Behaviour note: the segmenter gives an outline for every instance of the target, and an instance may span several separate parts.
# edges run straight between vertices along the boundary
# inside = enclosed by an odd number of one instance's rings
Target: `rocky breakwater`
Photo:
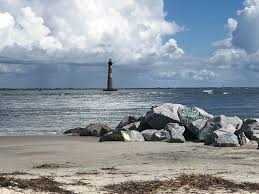
[[[205,144],[220,147],[236,147],[247,144],[251,141],[255,141],[259,142],[259,119],[253,119],[251,118],[242,120],[238,117],[227,117],[223,115],[215,116],[198,107],[189,107],[179,104],[166,103],[162,105],[154,107],[143,116],[139,117],[129,116],[124,117],[115,129],[113,129],[103,124],[98,123],[89,125],[85,128],[76,128],[65,131],[64,134],[67,134],[83,136],[93,136],[100,137],[100,142],[109,141],[143,142],[144,141],[162,141],[170,143],[183,143],[187,141],[204,142]]]

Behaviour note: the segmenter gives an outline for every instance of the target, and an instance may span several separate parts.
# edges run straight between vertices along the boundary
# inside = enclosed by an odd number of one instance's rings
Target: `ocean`
[[[158,88],[154,89],[121,89],[116,92],[106,92],[96,89],[70,89],[44,90],[40,91],[36,90],[0,90],[0,136],[35,135],[60,135],[64,130],[77,127],[84,127],[90,123],[99,122],[105,123],[114,128],[125,115],[134,115],[138,116],[143,115],[153,106],[165,103],[178,103],[190,106],[196,106],[204,109],[208,112],[215,115],[238,116],[242,118],[254,117],[259,118],[259,88],[189,88],[161,89]]]

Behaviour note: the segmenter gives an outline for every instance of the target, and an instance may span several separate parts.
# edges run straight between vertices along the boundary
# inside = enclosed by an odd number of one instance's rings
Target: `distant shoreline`
[[[239,89],[245,88],[243,89],[259,89],[259,85],[258,87],[162,87],[144,88],[115,88],[118,90],[129,90],[134,89],[138,90],[149,89],[151,90],[156,89]],[[38,89],[45,90],[99,90],[101,91],[105,88],[0,88],[0,90],[40,90]]]

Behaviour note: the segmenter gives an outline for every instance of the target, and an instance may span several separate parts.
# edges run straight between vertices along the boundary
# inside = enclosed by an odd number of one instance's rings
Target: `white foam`
[[[203,90],[203,93],[209,94],[213,94],[215,92],[212,90]]]

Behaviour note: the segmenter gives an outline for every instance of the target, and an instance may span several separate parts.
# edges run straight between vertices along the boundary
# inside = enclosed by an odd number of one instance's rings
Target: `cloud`
[[[232,35],[232,32],[236,30],[238,23],[238,21],[232,18],[228,18],[227,23],[225,26],[225,28],[227,28]]]
[[[0,29],[2,30],[8,28],[9,28],[9,27],[14,25],[14,19],[9,13],[5,12],[6,13],[0,13],[0,20],[1,18],[0,23]]]
[[[6,55],[5,49],[20,50],[20,48],[26,49],[19,56],[37,60],[43,56],[60,62],[73,61],[77,63],[83,62],[92,63],[112,57],[120,64],[129,64],[133,62],[144,63],[149,63],[150,60],[158,60],[160,57],[177,58],[181,57],[184,53],[175,40],[171,39],[163,45],[163,37],[167,35],[172,35],[185,29],[174,22],[176,21],[169,22],[165,20],[165,15],[163,9],[163,0],[157,0],[148,1],[144,0],[127,0],[123,1],[99,0],[80,1],[80,0],[63,1],[59,0],[55,1],[43,1],[37,0],[33,1],[25,0],[18,1],[8,0],[0,0],[5,12],[0,13],[0,21],[3,20],[2,24],[0,23],[1,30],[0,39],[5,39],[5,42],[0,42],[0,51]],[[35,52],[32,56],[31,52]]]
[[[3,13],[0,13],[0,22],[1,20],[0,27],[1,31],[0,32],[0,39],[5,41],[1,41],[0,46],[0,51],[8,47],[18,47],[16,46],[22,47],[28,51],[32,51],[34,47],[49,51],[62,48],[62,44],[58,40],[52,36],[49,36],[50,32],[49,28],[44,25],[44,21],[42,17],[37,17],[30,7],[26,7],[21,9],[20,16],[15,19],[11,14],[7,12]]]
[[[17,73],[19,74],[24,73],[25,69],[24,68],[23,69],[21,65],[13,64],[1,64],[0,62],[0,74],[5,73]]]
[[[232,41],[233,46],[243,49],[247,52],[250,53],[256,52],[259,48],[259,41],[258,37],[259,31],[259,0],[245,0],[244,4],[245,8],[242,10],[238,11],[238,16],[237,18],[238,24],[236,28],[233,32],[233,36]]]
[[[184,80],[201,81],[208,81],[213,80],[218,77],[217,73],[214,72],[210,70],[206,69],[203,69],[199,70],[185,70],[177,72],[170,71],[164,72],[166,71],[162,71],[156,74],[153,75],[156,76],[160,79],[169,80],[181,80],[186,79]]]
[[[234,72],[244,76],[252,76],[249,74],[244,73],[247,72],[253,72],[259,70],[259,40],[258,36],[259,32],[259,0],[244,0],[244,9],[237,11],[237,15],[236,19],[229,18],[225,26],[228,31],[227,37],[223,41],[218,41],[214,44],[217,48],[210,59],[211,64],[218,64],[220,69],[225,70],[229,70],[233,72],[239,70],[239,72]]]
[[[259,71],[258,17],[258,10],[259,0],[245,0],[243,9],[238,11],[236,16],[228,19],[223,27],[227,32],[224,39],[213,43],[215,49],[212,55],[203,58],[195,57],[181,48],[181,44],[174,35],[187,29],[176,22],[165,20],[164,4],[162,0],[89,0],[85,1],[79,0],[0,0],[0,71],[1,75],[0,86],[3,79],[3,74],[8,74],[8,79],[14,81],[14,85],[18,83],[23,87],[103,87],[106,82],[106,60],[111,57],[114,61],[114,80],[120,87],[147,87],[159,85],[159,83],[167,85],[172,80],[180,85],[184,84],[190,86],[202,86],[217,85],[223,82],[234,82],[242,79],[251,80],[254,73]]]

